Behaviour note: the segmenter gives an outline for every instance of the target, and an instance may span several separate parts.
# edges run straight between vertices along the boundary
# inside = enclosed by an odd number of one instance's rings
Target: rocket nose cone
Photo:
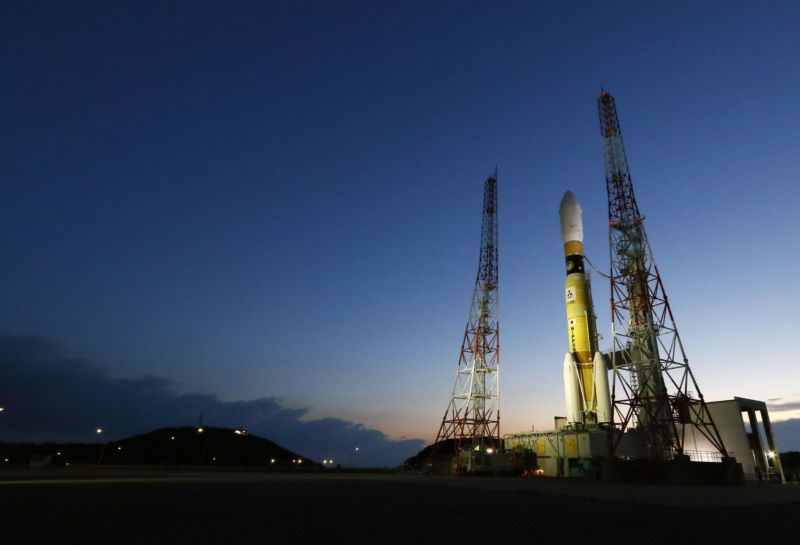
[[[567,191],[562,198],[559,209],[559,212],[561,224],[562,242],[575,241],[583,242],[582,209],[577,199],[571,191]]]
[[[563,196],[560,203],[559,211],[560,215],[564,215],[565,211],[572,209],[576,207],[581,208],[574,194],[570,191],[566,191]]]

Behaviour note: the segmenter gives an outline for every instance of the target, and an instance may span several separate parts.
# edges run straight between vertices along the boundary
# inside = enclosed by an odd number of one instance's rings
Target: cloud
[[[424,441],[416,439],[391,441],[383,432],[337,418],[326,418],[303,421],[309,409],[287,407],[277,398],[263,398],[246,401],[222,402],[216,395],[199,393],[177,394],[170,380],[154,376],[126,379],[112,377],[102,366],[84,359],[65,357],[58,344],[38,336],[0,336],[0,404],[8,408],[0,418],[0,438],[11,441],[96,441],[94,430],[100,425],[115,439],[161,427],[196,425],[201,414],[206,425],[228,427],[245,426],[251,433],[267,438],[312,459],[333,458],[344,465],[377,466],[395,466],[422,448]]]
[[[786,401],[780,403],[774,402],[771,400],[767,400],[770,410],[776,412],[782,411],[795,410],[800,409],[800,399],[796,400]],[[782,400],[782,398],[777,398],[778,400]]]
[[[773,431],[777,445],[778,452],[795,451],[800,451],[800,418],[796,418],[777,422],[772,422]]]

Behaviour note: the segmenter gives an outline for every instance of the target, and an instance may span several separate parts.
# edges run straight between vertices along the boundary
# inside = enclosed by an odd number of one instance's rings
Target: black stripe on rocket
[[[582,255],[570,255],[566,257],[566,271],[567,275],[575,273],[584,273],[584,259]]]

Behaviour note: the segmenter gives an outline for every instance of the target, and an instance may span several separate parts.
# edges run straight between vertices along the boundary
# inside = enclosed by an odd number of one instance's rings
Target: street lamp
[[[203,465],[209,441],[209,436],[205,434],[204,438],[204,442],[200,458],[200,462],[199,465]],[[205,430],[202,426],[198,426],[197,431],[198,437],[203,434]],[[197,436],[195,439],[195,446],[197,441]]]
[[[104,453],[107,443],[104,439],[103,444],[98,458],[97,465],[101,465]],[[98,436],[102,436],[105,432],[103,428],[102,427],[98,427],[95,431]]]
[[[170,464],[171,455],[175,438],[176,437],[173,435],[169,437],[169,440],[166,455],[166,464]]]
[[[351,468],[353,465],[353,457],[354,453],[357,453],[360,449],[357,445],[350,453],[350,457],[349,464],[348,464]]]

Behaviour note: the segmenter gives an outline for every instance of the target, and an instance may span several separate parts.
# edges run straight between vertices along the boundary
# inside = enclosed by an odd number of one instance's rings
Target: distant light
[[[70,465],[70,462],[66,462],[65,465],[67,467],[71,466]]]
[[[273,464],[277,461],[273,458],[271,460],[270,458],[270,463]]]
[[[8,463],[10,461],[8,460],[10,459],[6,458],[5,457],[4,462]]]
[[[171,440],[175,440],[175,436],[171,436],[170,439]]]
[[[117,449],[119,451],[123,450],[122,449],[122,446],[118,446]]]
[[[492,454],[494,451],[495,450],[491,448],[487,448],[486,450],[487,454]]]
[[[103,433],[103,429],[98,427],[96,430],[97,435],[98,434],[102,434]]]
[[[216,461],[216,457],[212,457],[212,461]]]
[[[5,408],[1,406],[0,407],[0,412],[4,412],[5,410]]]
[[[57,454],[57,456],[61,456],[62,453],[61,452],[57,452],[56,456]]]
[[[769,451],[768,453],[768,457],[770,458],[774,458],[775,456],[775,452],[773,451]]]
[[[360,450],[359,447],[355,447],[355,451],[359,451]]]
[[[204,428],[200,427],[198,427],[197,430],[198,433],[202,433],[204,432]]]
[[[480,446],[478,445],[477,444],[474,448],[475,451],[479,451],[480,450]]]
[[[301,464],[302,463],[302,459],[300,459],[299,461],[298,459],[298,464]]]
[[[236,435],[241,435],[242,433],[242,431],[238,429],[234,430],[234,432]]]

